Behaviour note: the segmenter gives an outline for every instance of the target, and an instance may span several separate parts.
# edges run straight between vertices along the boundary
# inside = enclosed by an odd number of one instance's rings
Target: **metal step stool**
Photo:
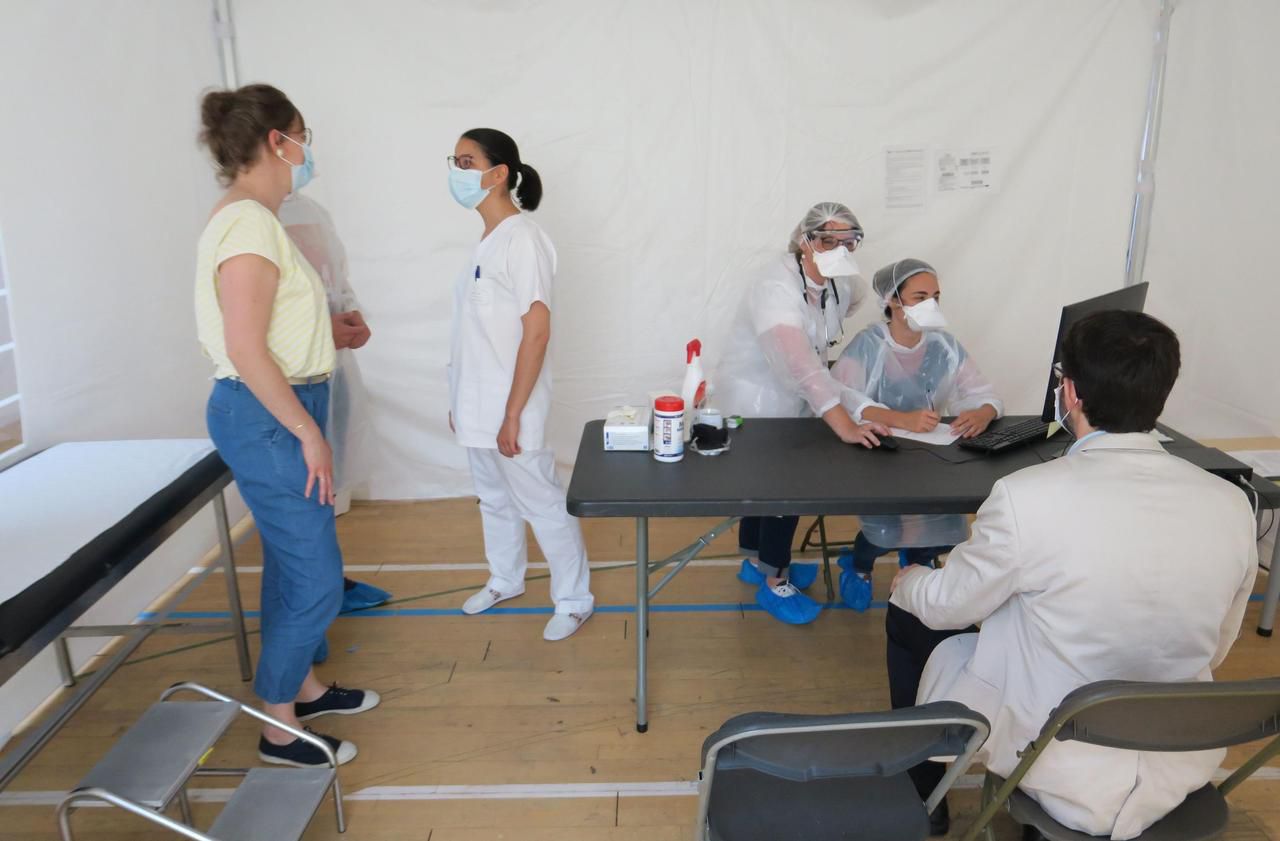
[[[239,841],[275,841],[301,838],[334,781],[334,769],[255,768],[250,771],[210,828],[209,834],[215,838]]]
[[[78,805],[92,800],[112,804],[195,841],[298,841],[331,788],[334,793],[338,832],[346,832],[341,792],[337,775],[337,760],[328,744],[314,734],[291,728],[255,709],[197,683],[182,683],[171,686],[60,804],[57,811],[62,841],[72,841],[70,817]],[[203,767],[215,743],[241,713],[275,726],[320,748],[331,764],[328,768],[232,769]],[[194,828],[186,787],[192,776],[244,776],[243,780],[206,834]],[[170,702],[166,699],[184,690],[215,699],[210,701]],[[181,822],[165,814],[176,800],[180,808]]]

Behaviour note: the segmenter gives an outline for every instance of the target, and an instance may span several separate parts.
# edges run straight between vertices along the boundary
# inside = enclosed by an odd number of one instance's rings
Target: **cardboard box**
[[[603,443],[605,451],[648,451],[650,447],[650,413],[648,409],[628,406],[612,408],[606,417],[603,429]]]

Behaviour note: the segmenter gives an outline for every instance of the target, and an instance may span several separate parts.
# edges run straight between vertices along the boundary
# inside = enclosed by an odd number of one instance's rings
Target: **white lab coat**
[[[829,279],[825,309],[822,305],[822,293],[802,275],[793,253],[769,259],[747,289],[712,381],[715,391],[714,403],[726,414],[738,414],[747,417],[782,417],[819,416],[840,403],[847,390],[832,377],[827,365],[831,345],[842,336],[842,323],[867,299],[867,284],[860,274]]]
[[[864,410],[872,407],[907,412],[931,408],[944,415],[954,415],[990,404],[998,417],[1003,416],[1003,405],[994,388],[956,337],[944,330],[925,331],[916,345],[908,348],[894,341],[887,324],[882,322],[866,327],[854,337],[832,369],[832,376],[846,388],[843,403],[855,420],[862,423]],[[861,517],[863,535],[876,546],[891,548],[952,546],[966,539],[968,532],[967,520],[961,515],[891,515]]]
[[[369,400],[355,355],[350,348],[337,350],[335,367],[331,379],[327,437],[333,450],[335,485],[338,494],[349,492],[370,479],[373,450],[376,443],[368,404]],[[293,194],[280,206],[279,218],[290,237],[321,278],[326,291],[331,315],[360,310],[360,305],[349,282],[349,267],[345,249],[330,215],[325,208],[305,195]]]
[[[1165,451],[1151,434],[1104,434],[1082,442],[1077,453],[1023,470],[998,482],[977,516],[970,540],[955,549],[941,570],[910,569],[890,600],[935,629],[959,629],[982,622],[980,633],[952,637],[937,647],[924,670],[917,702],[947,699],[964,703],[989,718],[993,730],[978,758],[997,774],[1008,775],[1018,763],[1017,752],[1031,742],[1065,694],[1099,680],[1206,681],[1225,657],[1239,631],[1258,567],[1253,518],[1248,500],[1238,488]],[[1220,750],[1186,753],[1148,753],[1054,741],[1020,784],[1060,823],[1085,833],[1129,840],[1210,780],[1226,753]]]

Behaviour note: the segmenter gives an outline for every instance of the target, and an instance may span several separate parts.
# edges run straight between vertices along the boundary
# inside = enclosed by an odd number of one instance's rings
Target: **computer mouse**
[[[889,436],[879,436],[880,444],[878,449],[889,451],[899,451],[899,442],[895,437]]]

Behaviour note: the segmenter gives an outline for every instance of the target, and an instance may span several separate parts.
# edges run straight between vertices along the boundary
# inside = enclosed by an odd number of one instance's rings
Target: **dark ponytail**
[[[283,92],[272,86],[264,84],[252,84],[233,90],[217,90],[206,93],[201,104],[201,124],[200,141],[208,147],[218,167],[218,179],[226,185],[255,161],[263,144],[272,130],[287,132],[299,116],[299,112]]]
[[[508,135],[496,129],[476,128],[466,132],[461,136],[476,143],[489,161],[490,166],[506,165],[509,171],[506,183],[507,189],[514,192],[520,207],[527,211],[536,210],[542,200],[543,189],[540,176],[534,168],[522,162],[515,141]]]
[[[519,169],[521,177],[516,193],[517,199],[521,207],[526,210],[536,210],[541,201],[543,190],[540,176],[533,167],[522,163]]]

